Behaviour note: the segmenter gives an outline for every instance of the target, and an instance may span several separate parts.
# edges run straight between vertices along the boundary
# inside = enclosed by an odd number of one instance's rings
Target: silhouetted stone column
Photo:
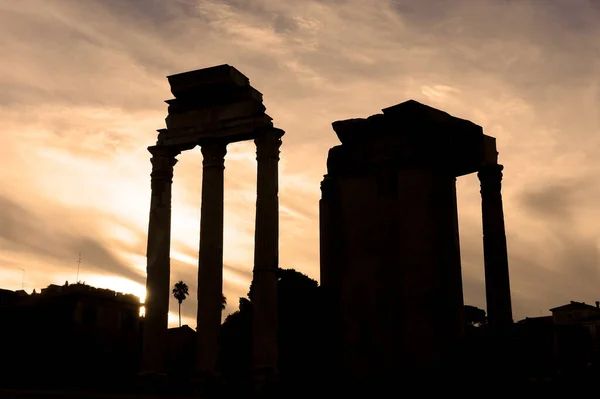
[[[277,284],[279,217],[278,212],[278,166],[281,138],[284,133],[281,129],[274,129],[261,133],[255,140],[257,151],[257,190],[254,264],[252,294],[253,312],[253,365],[256,373],[258,390],[263,379],[273,377],[277,372],[278,344],[277,332],[278,326],[278,303]]]
[[[163,373],[165,369],[166,341],[167,337],[169,298],[170,300],[170,259],[171,213],[171,192],[173,173],[173,168],[177,161],[175,157],[178,153],[164,147],[155,146],[147,148],[152,153],[151,194],[151,201],[148,232],[147,251],[147,274],[145,308],[145,317],[143,331],[143,357],[141,369],[143,373]]]
[[[482,168],[478,173],[481,184],[483,236],[484,246],[485,278],[487,310],[490,326],[496,331],[501,330],[512,324],[512,315],[510,286],[506,239],[501,191],[503,165],[489,165]]]
[[[344,262],[344,253],[342,245],[342,234],[339,234],[339,228],[343,225],[339,209],[340,198],[338,184],[335,178],[325,174],[321,184],[321,198],[319,202],[319,234],[320,256],[320,283],[325,317],[321,319],[321,337],[322,357],[321,364],[314,365],[320,377],[325,376],[332,387],[341,384],[345,384],[342,373],[343,368],[343,334],[341,330],[341,275],[340,270]]]
[[[226,143],[217,141],[202,145],[201,150],[204,157],[203,164],[201,218],[198,281],[198,295],[197,322],[198,348],[197,371],[204,377],[210,377],[214,375],[219,350],[218,345],[218,339],[221,323],[221,307],[223,279],[223,238],[224,186],[224,159],[226,152]]]

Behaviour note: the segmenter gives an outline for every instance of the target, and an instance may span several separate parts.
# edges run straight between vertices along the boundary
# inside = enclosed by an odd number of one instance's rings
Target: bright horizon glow
[[[177,312],[170,311],[168,314],[168,327],[170,328],[179,327],[179,317]],[[196,319],[195,317],[183,316],[183,313],[182,315],[182,326],[187,325],[193,329],[195,330],[196,328]],[[186,302],[184,301],[182,305],[182,310]]]
[[[146,286],[121,277],[100,275],[94,275],[86,274],[84,280],[85,284],[98,288],[104,288],[109,289],[126,294],[132,294],[136,296],[140,299],[140,303],[144,303],[146,296]]]

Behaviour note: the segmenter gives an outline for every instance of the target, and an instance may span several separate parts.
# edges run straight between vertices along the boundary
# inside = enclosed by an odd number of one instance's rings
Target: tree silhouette
[[[323,351],[321,339],[323,327],[322,318],[324,311],[318,282],[293,269],[278,269],[278,320],[279,372],[286,381],[294,380],[305,385],[321,365],[315,365],[315,361]],[[243,381],[251,370],[252,348],[252,314],[254,291],[252,283],[247,296],[239,299],[239,309],[228,316],[222,326],[220,338],[221,346],[219,369],[226,380],[235,385],[235,381]]]
[[[172,291],[173,295],[178,302],[179,306],[179,327],[181,327],[181,306],[182,302],[186,299],[189,294],[189,292],[188,285],[182,281],[178,281],[174,286]]]
[[[224,294],[222,294],[221,307],[222,310],[225,310],[227,303],[227,299]]]
[[[486,312],[482,309],[469,305],[465,305],[464,308],[465,321],[469,327],[477,327],[483,325],[487,322]]]

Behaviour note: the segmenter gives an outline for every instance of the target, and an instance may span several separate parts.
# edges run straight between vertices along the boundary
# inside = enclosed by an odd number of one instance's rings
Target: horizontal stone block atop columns
[[[222,87],[249,86],[249,79],[235,68],[227,64],[171,75],[167,77],[171,87],[171,91],[175,97],[184,96],[193,91],[201,91],[207,88]]]
[[[343,145],[331,149],[328,166],[338,171],[377,166],[379,164],[394,165],[398,167],[434,167],[444,169],[457,176],[477,172],[481,164],[496,163],[497,157],[495,138],[484,135],[481,127],[469,121],[457,118],[436,109],[411,100],[383,110],[383,114],[377,114],[367,118],[336,121],[332,125]]]
[[[219,123],[231,120],[238,120],[243,118],[258,117],[263,116],[266,109],[264,105],[260,102],[249,100],[235,103],[225,104],[214,106],[200,108],[179,113],[169,113],[166,119],[167,130],[175,134],[177,129],[195,126],[200,130],[208,130],[212,129]]]
[[[332,122],[332,125],[342,143],[361,142],[372,140],[384,135],[399,135],[418,136],[429,135],[438,138],[437,136],[466,136],[479,136],[484,133],[481,127],[469,121],[452,116],[447,113],[412,100],[411,100],[383,109],[383,114],[378,114],[365,118],[357,118]]]
[[[187,148],[214,139],[224,139],[228,142],[234,142],[254,139],[257,131],[272,128],[272,118],[265,113],[266,109],[262,102],[262,94],[250,86],[248,78],[232,67],[226,64],[209,68],[168,76],[172,91],[176,98],[166,101],[169,105],[169,113],[166,119],[167,128],[160,131],[157,144]]]
[[[158,144],[168,146],[179,146],[188,148],[192,148],[198,144],[215,139],[223,139],[230,143],[247,140],[252,140],[256,137],[256,133],[265,129],[273,128],[272,118],[265,114],[260,116],[230,120],[219,122],[213,126],[213,129],[207,129],[199,128],[194,126],[186,128],[177,129],[174,133],[166,129],[161,130],[158,136]]]
[[[249,86],[245,87],[211,87],[203,88],[202,91],[195,91],[187,93],[185,96],[180,96],[175,99],[171,99],[164,101],[169,105],[168,110],[169,114],[179,113],[206,107],[234,103],[251,100],[262,103],[263,99],[263,95],[257,90]]]

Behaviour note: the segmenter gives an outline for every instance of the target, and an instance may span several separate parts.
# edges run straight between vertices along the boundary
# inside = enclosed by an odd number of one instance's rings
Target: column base
[[[222,380],[219,375],[215,373],[203,372],[196,372],[192,378],[191,381],[193,393],[196,396],[203,398],[209,398],[220,397],[223,390],[223,384]]]
[[[137,391],[150,394],[156,394],[165,393],[168,391],[169,383],[169,379],[166,373],[154,372],[140,372],[137,378],[136,385]]]
[[[276,370],[272,367],[261,367],[259,368],[255,368],[253,372],[253,389],[254,397],[261,398],[277,397],[279,385],[279,376]]]

